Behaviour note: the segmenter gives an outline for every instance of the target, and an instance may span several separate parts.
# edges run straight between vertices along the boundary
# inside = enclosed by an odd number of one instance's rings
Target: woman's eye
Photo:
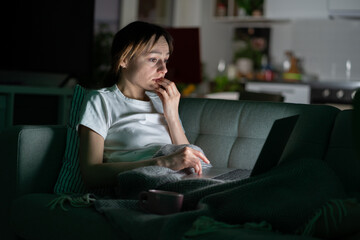
[[[155,58],[150,58],[149,61],[155,63],[157,62],[157,59]]]
[[[169,59],[166,59],[164,61],[166,65],[169,61]]]

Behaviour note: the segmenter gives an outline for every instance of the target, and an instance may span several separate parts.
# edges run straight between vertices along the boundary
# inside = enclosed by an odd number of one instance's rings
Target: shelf
[[[218,22],[227,23],[283,23],[291,21],[288,19],[278,19],[262,17],[254,17],[248,16],[244,17],[234,16],[224,16],[222,17],[214,17],[214,21]]]
[[[213,5],[213,18],[215,22],[224,23],[232,23],[255,24],[259,24],[282,23],[287,22],[290,20],[286,18],[269,18],[263,15],[254,16],[244,15],[243,16],[244,12],[240,15],[237,9],[236,1],[234,0],[214,0]],[[222,8],[216,7],[220,5],[222,6]],[[263,12],[262,8],[259,12]]]
[[[67,88],[47,87],[43,87],[23,86],[19,86],[13,85],[15,86],[4,85],[0,85],[0,94],[27,94],[48,95],[63,95],[70,96],[74,93],[72,88]]]
[[[73,89],[65,88],[36,87],[26,86],[12,86],[0,85],[0,131],[5,128],[15,125],[54,125],[58,124],[65,125],[67,122],[69,110],[73,92]]]

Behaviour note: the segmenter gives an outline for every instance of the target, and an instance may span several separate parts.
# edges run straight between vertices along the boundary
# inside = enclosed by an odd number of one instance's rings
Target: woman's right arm
[[[82,125],[79,125],[80,146],[79,150],[80,168],[82,175],[84,181],[87,186],[91,187],[95,187],[108,186],[115,185],[116,181],[116,175],[121,172],[139,167],[152,165],[156,165],[156,160],[152,159],[143,161],[133,162],[120,162],[104,163],[103,160],[104,145],[104,141],[103,137],[94,131]]]
[[[189,147],[184,148],[170,155],[140,161],[130,162],[117,162],[103,163],[104,141],[103,137],[94,131],[82,125],[79,125],[80,147],[79,152],[80,164],[80,168],[84,182],[87,186],[91,187],[112,186],[116,184],[116,176],[121,172],[141,167],[155,165],[167,167],[177,171],[189,167],[194,167],[196,172],[201,173],[201,167],[199,170],[199,158],[206,162],[208,162],[207,158],[201,153]]]

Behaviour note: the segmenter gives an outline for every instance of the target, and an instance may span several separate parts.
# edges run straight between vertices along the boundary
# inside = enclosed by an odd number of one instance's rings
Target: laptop
[[[235,179],[237,180],[244,179],[249,177],[258,175],[264,173],[268,171],[277,165],[281,157],[289,139],[294,128],[298,120],[299,115],[295,115],[283,118],[275,120],[272,126],[256,162],[252,170],[239,169],[231,168],[220,168],[212,167],[204,168],[202,175],[194,173],[184,176],[183,179],[204,178],[209,178],[223,180],[231,180]]]

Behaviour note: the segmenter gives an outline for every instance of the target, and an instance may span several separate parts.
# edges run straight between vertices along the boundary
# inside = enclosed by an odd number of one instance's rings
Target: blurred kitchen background
[[[244,92],[250,92],[281,95],[280,101],[311,104],[330,104],[342,109],[351,108],[353,94],[360,86],[360,0],[172,0],[95,0],[31,1],[19,0],[6,2],[0,11],[2,18],[2,28],[0,72],[0,129],[10,125],[23,124],[33,124],[66,123],[73,88],[76,83],[91,87],[97,86],[105,75],[109,65],[109,50],[113,35],[121,28],[132,21],[141,20],[159,24],[167,28],[175,38],[175,50],[168,67],[168,78],[176,82],[184,97],[208,97],[241,100]]]

